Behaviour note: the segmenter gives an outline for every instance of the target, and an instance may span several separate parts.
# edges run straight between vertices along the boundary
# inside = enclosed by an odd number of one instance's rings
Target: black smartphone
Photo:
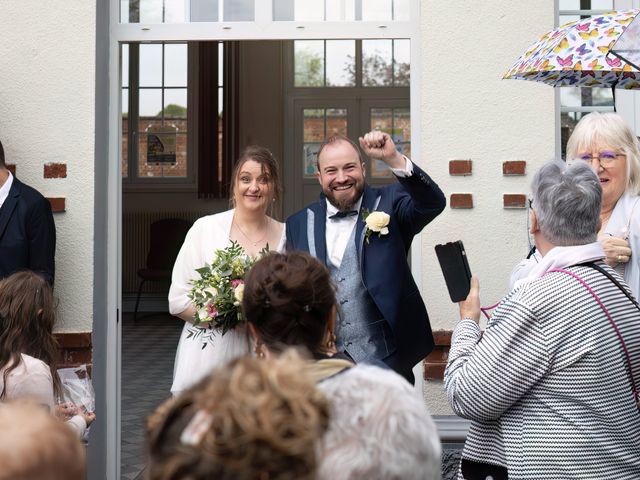
[[[456,241],[434,246],[441,267],[452,302],[458,302],[466,299],[469,293],[470,289],[471,272],[464,247],[462,241]]]

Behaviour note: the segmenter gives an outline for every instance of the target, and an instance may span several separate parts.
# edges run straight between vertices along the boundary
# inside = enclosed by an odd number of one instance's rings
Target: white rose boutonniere
[[[379,237],[386,235],[389,233],[388,225],[391,217],[386,213],[381,211],[376,211],[370,212],[363,208],[363,219],[366,226],[365,239],[368,244],[369,242],[369,238],[372,233],[377,233]]]

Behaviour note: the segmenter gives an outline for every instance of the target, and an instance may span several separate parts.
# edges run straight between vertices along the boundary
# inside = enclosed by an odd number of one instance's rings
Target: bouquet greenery
[[[195,270],[200,274],[200,278],[191,281],[193,286],[188,295],[197,310],[194,319],[194,325],[210,324],[213,329],[221,330],[223,335],[243,321],[240,307],[244,289],[244,276],[257,260],[268,253],[268,246],[264,249],[254,258],[246,254],[242,247],[237,242],[232,241],[230,246],[216,251],[212,263]]]

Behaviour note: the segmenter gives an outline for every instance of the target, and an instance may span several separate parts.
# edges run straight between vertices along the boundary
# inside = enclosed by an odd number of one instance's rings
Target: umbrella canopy
[[[609,54],[615,42],[640,12],[636,9],[591,17],[564,25],[544,35],[527,50],[504,75],[504,79],[520,79],[542,82],[553,86],[600,87],[635,89],[640,89],[640,71],[618,57]]]
[[[635,18],[622,34],[618,38],[612,48],[610,53],[618,57],[629,64],[636,69],[640,70],[640,15],[637,15]]]

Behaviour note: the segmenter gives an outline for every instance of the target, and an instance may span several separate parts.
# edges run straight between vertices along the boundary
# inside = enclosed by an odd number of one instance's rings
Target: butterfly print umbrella
[[[610,54],[610,50],[618,38],[640,12],[640,10],[629,10],[591,17],[569,23],[545,34],[522,55],[502,78],[509,79],[520,79],[542,82],[553,86],[602,87],[632,89],[640,89],[640,71],[620,58]]]

